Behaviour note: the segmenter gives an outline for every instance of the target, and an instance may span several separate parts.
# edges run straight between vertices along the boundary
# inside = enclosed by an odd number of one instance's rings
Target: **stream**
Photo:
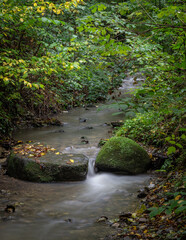
[[[106,139],[112,137],[112,128],[107,123],[114,121],[123,120],[124,115],[111,115],[119,110],[107,107],[98,112],[98,106],[76,108],[57,116],[65,125],[61,127],[53,126],[40,128],[24,129],[16,131],[14,139],[26,141],[31,140],[47,144],[58,149],[64,153],[81,153],[85,155],[89,158],[89,172],[86,180],[79,182],[68,182],[44,184],[23,181],[5,176],[1,180],[6,188],[4,191],[5,198],[0,204],[1,215],[4,214],[4,221],[0,222],[0,240],[7,240],[87,240],[85,239],[94,240],[103,239],[106,235],[111,234],[114,229],[107,224],[95,222],[102,216],[107,216],[109,220],[117,218],[120,212],[126,212],[135,209],[138,202],[137,195],[137,191],[144,186],[149,177],[147,174],[134,176],[124,176],[107,173],[94,173],[94,161],[99,150],[98,145],[101,138]],[[129,77],[124,80],[122,86],[119,90],[123,97],[129,89],[133,88],[133,78]],[[5,213],[3,207],[9,204],[14,204],[16,208],[14,213]],[[82,143],[82,136],[88,140],[87,144]],[[99,103],[99,108],[103,105]]]

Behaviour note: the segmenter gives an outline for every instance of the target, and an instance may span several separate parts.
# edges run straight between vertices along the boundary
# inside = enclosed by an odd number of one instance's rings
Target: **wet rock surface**
[[[111,124],[113,128],[117,127],[121,127],[124,123],[123,121],[114,121],[116,122],[111,122]]]
[[[32,181],[37,182],[44,182],[67,181],[77,181],[85,179],[88,171],[88,159],[85,155],[81,154],[64,154],[52,148],[46,147],[42,145],[32,144],[26,144],[14,148],[14,149],[10,154],[7,159],[7,171],[8,175],[24,180]]]

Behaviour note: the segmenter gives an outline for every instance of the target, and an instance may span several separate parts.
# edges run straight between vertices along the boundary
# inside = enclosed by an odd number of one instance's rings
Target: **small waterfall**
[[[88,171],[87,178],[92,177],[96,175],[95,170],[95,160],[98,153],[100,149],[94,146],[85,148],[86,147],[81,148],[77,148],[72,146],[73,147],[68,147],[63,150],[63,153],[72,153],[83,154],[87,156],[89,158]]]
[[[96,172],[95,174],[95,158],[90,158],[89,161],[88,169],[88,173],[87,177],[89,178],[90,177],[95,176]]]

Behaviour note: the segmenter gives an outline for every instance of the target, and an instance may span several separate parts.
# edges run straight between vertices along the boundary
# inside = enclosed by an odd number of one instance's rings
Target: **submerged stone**
[[[44,156],[37,158],[29,158],[28,156],[24,156],[18,153],[12,152],[7,159],[7,172],[9,176],[15,177],[24,180],[32,181],[37,182],[43,182],[66,181],[77,181],[86,179],[86,177],[88,170],[88,159],[85,155],[81,154],[64,154],[60,153],[56,154],[55,152],[49,152]]]
[[[100,171],[105,171],[118,173],[123,174],[137,174],[146,172],[149,167],[151,161],[147,153],[142,147],[132,140],[124,137],[113,137],[104,145],[98,154],[98,155],[96,159],[95,165],[99,172]]]

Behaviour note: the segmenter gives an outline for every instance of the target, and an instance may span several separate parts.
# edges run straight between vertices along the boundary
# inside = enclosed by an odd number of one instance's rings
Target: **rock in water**
[[[98,154],[97,158],[96,159],[95,165],[99,172],[100,171],[104,171],[113,172],[121,174],[137,174],[146,172],[148,170],[151,161],[147,153],[142,147],[132,140],[124,137],[113,137],[104,145]]]
[[[37,182],[44,182],[67,181],[78,181],[86,179],[86,177],[88,170],[88,159],[85,155],[81,154],[63,154],[61,153],[57,155],[53,152],[50,152],[43,156],[38,159],[34,158],[30,158],[26,156],[20,155],[22,154],[12,152],[9,156],[7,160],[7,172],[10,176],[25,180]]]

